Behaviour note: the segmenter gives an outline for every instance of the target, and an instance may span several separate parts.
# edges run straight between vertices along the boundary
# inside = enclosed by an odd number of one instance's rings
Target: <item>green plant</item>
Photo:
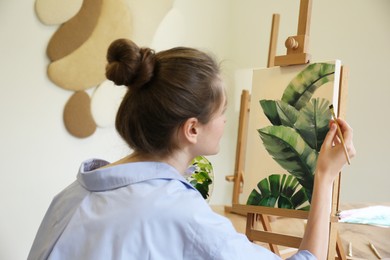
[[[203,156],[196,156],[192,161],[189,167],[186,172],[186,178],[201,194],[204,199],[209,199],[212,187],[213,181],[213,168],[211,163]]]
[[[272,125],[257,130],[267,151],[279,165],[292,175],[287,176],[278,174],[273,174],[258,183],[259,192],[254,188],[248,199],[247,204],[254,205],[273,206],[277,205],[282,208],[308,209],[310,207],[302,207],[305,201],[311,201],[314,179],[314,174],[319,151],[329,128],[329,122],[331,115],[328,109],[330,102],[323,98],[312,98],[315,91],[324,84],[334,79],[335,65],[327,63],[315,63],[308,66],[298,74],[294,78],[287,86],[280,100],[259,100],[264,113]]]

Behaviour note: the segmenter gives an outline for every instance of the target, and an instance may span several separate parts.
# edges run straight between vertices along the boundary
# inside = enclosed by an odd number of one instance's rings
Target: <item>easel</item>
[[[241,214],[247,216],[246,230],[246,234],[251,241],[259,241],[268,243],[271,251],[280,255],[277,245],[298,248],[301,242],[302,238],[288,235],[273,233],[268,216],[272,216],[303,219],[308,219],[308,212],[295,210],[245,205],[239,204],[239,196],[242,191],[243,182],[246,144],[250,102],[250,95],[247,90],[243,90],[241,100],[239,123],[237,142],[235,167],[233,176],[226,176],[226,180],[234,182],[232,205],[231,207],[225,207],[225,211]],[[280,15],[276,14],[273,15],[269,49],[268,63],[268,67],[305,64],[310,62],[310,55],[307,53],[309,41],[309,35],[311,12],[311,0],[300,0],[300,7],[297,36],[288,37],[285,43],[287,50],[287,54],[282,56],[275,56],[276,52],[276,45],[278,36]],[[337,226],[338,219],[336,215],[339,207],[340,179],[340,175],[335,181],[333,187],[332,207],[331,212],[328,254],[327,260],[339,259],[346,260],[346,255],[344,250],[338,233]],[[347,96],[347,86],[348,70],[345,66],[341,67],[339,98],[339,107],[338,116],[345,117],[346,104],[340,101],[345,101]],[[259,220],[261,223],[264,231],[256,230]]]

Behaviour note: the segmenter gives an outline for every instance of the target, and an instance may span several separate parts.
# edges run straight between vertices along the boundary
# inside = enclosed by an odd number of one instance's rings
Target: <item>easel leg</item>
[[[327,259],[330,260],[334,260],[336,256],[337,232],[337,223],[331,222],[330,223],[329,236],[328,255]]]
[[[257,229],[258,219],[261,221],[264,231],[267,231],[272,232],[271,227],[269,221],[268,216],[261,214],[248,213],[247,215],[246,230],[246,236],[247,236],[249,240],[253,242],[252,235],[252,230]],[[277,245],[269,243],[270,250],[274,253],[280,256],[280,253],[278,248]]]
[[[337,239],[336,250],[338,257],[339,260],[346,260],[347,258],[346,259],[346,254],[342,244],[341,238],[340,237],[338,232],[337,235]]]
[[[336,259],[341,260],[346,260],[346,254],[343,247],[341,239],[339,235],[338,228],[338,223],[336,222],[331,222],[330,225],[329,245],[328,250],[328,260],[332,260]],[[336,258],[336,254],[337,252],[337,256]]]
[[[268,216],[261,214],[259,214],[258,217],[259,217],[263,227],[264,231],[268,231],[270,232],[272,231]],[[269,243],[270,250],[276,254],[280,256],[280,253],[278,248],[277,245]]]
[[[246,229],[246,235],[251,242],[253,242],[252,236],[251,235],[251,231],[253,228],[255,224],[255,214],[251,213],[249,213],[247,214]]]

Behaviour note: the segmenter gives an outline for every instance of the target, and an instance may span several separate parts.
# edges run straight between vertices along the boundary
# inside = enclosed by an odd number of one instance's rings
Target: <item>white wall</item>
[[[85,139],[77,139],[67,133],[62,122],[63,107],[72,93],[59,88],[49,81],[46,75],[48,60],[45,55],[46,45],[57,27],[41,25],[34,13],[34,0],[0,0],[0,55],[1,76],[0,81],[0,116],[1,120],[0,143],[0,155],[3,161],[0,165],[1,186],[0,193],[0,259],[25,259],[39,224],[53,196],[74,180],[80,162],[86,158],[97,157],[114,160],[126,154],[128,150],[112,128],[98,128],[94,135]],[[390,180],[387,170],[387,149],[390,145],[390,141],[386,136],[390,124],[387,119],[387,102],[390,94],[388,61],[390,57],[389,43],[390,39],[390,2],[386,0],[367,1],[361,0],[350,0],[340,1],[333,0],[314,2],[311,32],[311,54],[316,61],[338,58],[350,66],[348,118],[355,130],[355,142],[359,153],[351,165],[345,169],[342,182],[342,200],[349,202],[375,202],[390,201],[390,192],[387,187]],[[223,62],[223,68],[231,106],[228,111],[228,124],[221,146],[221,153],[211,158],[217,175],[211,204],[229,204],[231,196],[231,184],[224,182],[224,176],[231,173],[233,168],[238,115],[237,102],[242,84],[234,86],[236,70],[254,67],[265,67],[267,59],[269,34],[272,12],[281,12],[280,44],[281,46],[286,36],[295,34],[299,1],[283,0],[266,1],[262,0],[176,0],[174,6],[178,12],[160,28],[153,42],[153,47],[161,49],[179,44],[191,46],[214,52]],[[283,45],[278,50],[283,53]],[[175,23],[179,19],[184,23]]]

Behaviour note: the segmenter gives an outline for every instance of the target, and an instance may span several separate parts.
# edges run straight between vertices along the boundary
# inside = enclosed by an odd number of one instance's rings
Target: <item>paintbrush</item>
[[[337,121],[337,118],[334,112],[333,105],[330,105],[329,108],[331,112],[333,119],[334,117],[334,122],[336,123],[338,135],[344,150],[345,155],[348,163],[350,166],[350,159],[348,154],[347,149],[345,145],[344,139],[342,134],[341,129]]]
[[[375,247],[370,241],[369,243],[371,249],[372,249],[374,253],[378,258],[378,259],[382,259],[382,257]]]

